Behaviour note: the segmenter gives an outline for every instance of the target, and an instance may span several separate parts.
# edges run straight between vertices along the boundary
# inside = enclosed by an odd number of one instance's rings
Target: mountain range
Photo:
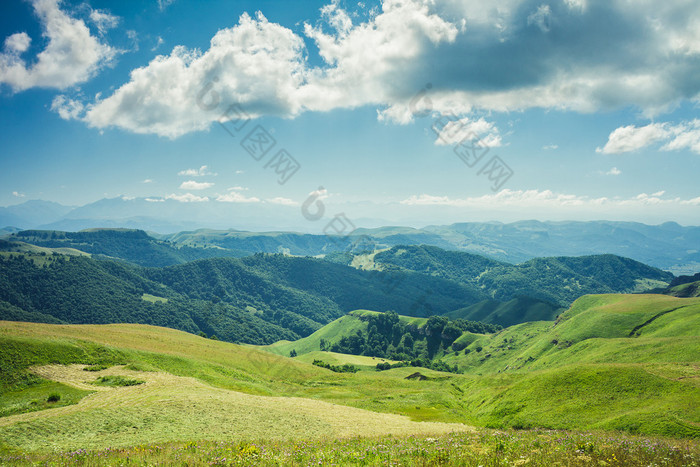
[[[332,236],[308,232],[313,225],[302,216],[297,206],[269,205],[264,211],[249,203],[182,203],[172,199],[152,200],[121,197],[101,200],[79,207],[63,206],[57,203],[34,200],[13,206],[0,208],[0,236],[28,229],[75,231],[91,228],[127,228],[144,230],[159,240],[168,241],[177,247],[197,245],[229,250],[232,257],[261,252],[313,256],[367,248],[378,249],[402,245],[432,245],[448,250],[464,251],[511,263],[520,263],[538,257],[613,254],[629,258],[679,274],[693,274],[700,271],[700,226],[684,226],[671,222],[658,225],[649,225],[632,222],[598,221],[564,221],[558,222],[522,221],[505,224],[498,222],[466,222],[447,225],[430,225],[419,228],[395,226],[356,229],[346,237]],[[298,231],[277,231],[281,225]],[[377,220],[362,223],[358,220],[356,224],[376,225]]]

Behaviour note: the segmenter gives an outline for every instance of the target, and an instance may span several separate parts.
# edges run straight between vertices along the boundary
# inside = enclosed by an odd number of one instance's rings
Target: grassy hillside
[[[578,426],[594,429],[619,429],[635,432],[673,433],[700,437],[700,387],[698,383],[700,376],[700,299],[683,299],[661,295],[595,295],[582,297],[555,322],[532,322],[516,325],[491,334],[463,333],[440,358],[449,365],[457,365],[465,374],[449,378],[455,390],[464,395],[461,402],[468,410],[467,421],[495,427],[511,426],[560,428]],[[338,332],[352,333],[364,323],[357,317],[348,316],[332,329],[322,329],[317,334],[329,340],[336,338]],[[314,351],[315,358],[322,358],[318,350],[319,339],[271,345],[273,352],[287,352],[298,344],[305,351]]]
[[[60,325],[0,322],[0,409],[15,414],[0,418],[0,451],[102,448],[106,439],[113,447],[201,439],[313,439],[317,437],[442,432],[466,427],[418,424],[390,414],[407,416],[416,421],[460,422],[469,425],[621,430],[630,432],[685,437],[700,437],[699,333],[700,299],[682,299],[665,296],[610,296],[583,297],[555,323],[541,322],[521,324],[490,335],[463,335],[469,352],[450,352],[444,359],[460,365],[467,374],[446,374],[422,368],[400,368],[379,372],[370,370],[372,360],[318,352],[318,348],[294,360],[255,348],[206,339],[170,329],[139,325]],[[354,374],[334,373],[301,360],[324,358],[330,363],[365,364],[365,370]],[[138,386],[104,388],[91,384],[102,375],[113,375],[146,381]],[[41,411],[50,391],[58,392],[66,405]],[[363,311],[336,325],[347,329],[362,322]],[[425,378],[406,379],[417,371]],[[83,371],[86,364],[97,371]]]
[[[507,302],[501,302],[494,300],[486,300],[470,306],[456,310],[445,315],[452,319],[463,319],[510,326],[520,323],[534,321],[553,321],[564,309],[557,305],[544,301],[527,297],[517,297]]]
[[[448,362],[457,364],[466,371],[483,373],[513,370],[536,370],[580,363],[686,363],[700,361],[700,346],[697,339],[700,334],[700,299],[682,299],[660,295],[596,295],[582,297],[554,323],[544,322],[525,323],[505,329],[496,334],[484,335],[472,340],[463,351],[446,357]]]
[[[677,297],[687,298],[692,297],[700,297],[700,281],[696,281],[694,282],[686,283],[670,287],[665,293]]]

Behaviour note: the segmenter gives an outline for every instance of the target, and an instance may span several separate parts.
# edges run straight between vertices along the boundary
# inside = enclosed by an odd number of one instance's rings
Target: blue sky
[[[253,207],[261,211],[285,208],[298,217],[301,206],[314,191],[332,212],[343,211],[353,218],[420,224],[476,220],[515,220],[612,219],[658,223],[668,220],[697,225],[700,218],[700,115],[700,3],[688,0],[644,1],[633,7],[623,0],[559,0],[338,2],[142,0],[129,2],[32,0],[7,0],[1,3],[0,30],[4,42],[0,62],[0,206],[39,198],[77,207],[104,198],[143,198],[150,202]],[[242,145],[244,138],[258,138],[257,126],[276,142],[258,161]]]

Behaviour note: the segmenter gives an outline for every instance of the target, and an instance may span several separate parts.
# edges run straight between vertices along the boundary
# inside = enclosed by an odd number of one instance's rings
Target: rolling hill
[[[333,362],[351,362],[345,356],[314,350],[294,360],[255,348],[214,341],[169,329],[140,325],[60,325],[0,322],[0,362],[4,369],[0,383],[0,410],[14,410],[14,415],[0,417],[0,450],[13,448],[27,450],[101,448],[107,438],[113,447],[198,439],[314,439],[318,436],[370,435],[384,431],[400,435],[470,429],[466,426],[418,424],[394,415],[408,416],[415,421],[447,422],[498,428],[517,427],[523,428],[620,430],[632,433],[692,438],[700,437],[700,390],[698,380],[700,300],[651,295],[602,295],[582,297],[555,322],[536,322],[517,325],[491,334],[471,335],[472,342],[459,352],[447,351],[441,359],[458,364],[465,374],[444,373],[422,368],[396,368],[384,371],[371,370],[372,359],[352,359],[361,369],[356,373],[338,373],[311,365],[305,360],[318,358]],[[91,384],[101,375],[144,381],[143,385],[101,390]],[[31,401],[43,400],[54,391],[65,401],[64,406],[44,411]],[[96,371],[82,371],[85,364]],[[194,417],[192,425],[183,422]]]
[[[639,292],[667,285],[673,278],[672,274],[646,265],[633,260],[612,255],[604,255],[577,257],[538,258],[516,265],[499,262],[468,253],[444,250],[436,247],[422,246],[398,246],[372,254],[372,269],[412,271],[447,279],[460,283],[472,285],[483,290],[493,299],[500,301],[509,301],[521,296],[531,297],[563,306],[567,306],[580,296],[594,293]]]
[[[587,295],[578,300],[554,322],[528,322],[488,334],[465,332],[436,356],[449,366],[455,365],[465,374],[450,378],[463,396],[464,407],[474,411],[474,419],[491,426],[542,427],[559,428],[573,424],[594,428],[700,436],[700,388],[697,384],[700,356],[700,299],[683,299],[661,295],[613,295]],[[321,338],[328,342],[336,342],[359,331],[366,332],[367,324],[351,314],[297,342],[280,342],[264,348],[280,355],[292,349],[316,359],[326,359],[319,347]],[[343,361],[332,354],[328,354],[329,361]]]

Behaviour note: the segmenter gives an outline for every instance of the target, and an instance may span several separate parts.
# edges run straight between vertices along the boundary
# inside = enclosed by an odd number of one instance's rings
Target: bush
[[[93,384],[102,386],[119,387],[131,386],[143,384],[145,381],[133,379],[121,376],[103,376],[96,379]]]
[[[47,402],[52,403],[57,402],[61,399],[61,395],[57,393],[52,393],[48,396],[47,401]]]

